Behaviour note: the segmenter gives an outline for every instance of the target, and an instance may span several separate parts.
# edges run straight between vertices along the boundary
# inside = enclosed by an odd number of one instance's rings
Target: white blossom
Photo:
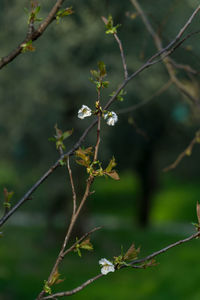
[[[118,117],[116,113],[112,111],[107,113],[104,115],[104,118],[109,126],[114,126],[117,121],[118,121]]]
[[[101,273],[104,275],[108,274],[109,272],[113,272],[115,271],[115,267],[114,266],[111,262],[104,258],[103,257],[100,261],[99,259],[99,263],[102,267],[101,268]]]
[[[92,111],[91,110],[88,106],[84,105],[83,104],[80,110],[79,108],[78,114],[78,118],[83,119],[86,117],[88,117],[92,115]]]

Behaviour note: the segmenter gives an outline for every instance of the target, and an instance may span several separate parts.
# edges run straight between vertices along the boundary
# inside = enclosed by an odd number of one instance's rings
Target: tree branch
[[[171,170],[176,168],[177,166],[182,160],[185,156],[190,156],[192,152],[193,148],[195,144],[200,143],[200,130],[198,130],[195,135],[195,136],[185,150],[179,154],[177,158],[172,164],[167,167],[166,167],[162,170],[165,172],[167,172]]]
[[[191,23],[193,19],[200,10],[200,4],[195,10],[181,29],[173,41],[168,44],[165,48],[155,54],[144,64],[137,70],[133,73],[126,79],[122,83],[115,93],[108,101],[103,110],[106,110],[115,100],[120,92],[130,81],[147,68],[161,61],[164,58],[155,59],[160,56],[167,51],[170,51],[164,55],[166,56],[171,54],[177,47],[181,45],[181,43],[191,36],[191,34],[186,37],[183,40],[179,41],[182,36],[184,32],[188,27]],[[39,180],[33,185],[30,189],[19,201],[16,205],[11,208],[7,214],[0,219],[0,227],[11,217],[16,210],[28,200],[33,193],[48,177],[50,175],[56,170],[59,165],[60,167],[60,161],[68,156],[72,155],[77,148],[82,144],[85,138],[97,123],[97,117],[83,133],[79,139],[69,151],[61,156]],[[179,40],[178,46],[176,44]],[[57,2],[63,2],[61,1],[57,1]]]
[[[76,200],[77,200],[75,188],[73,179],[72,174],[72,173],[69,160],[69,155],[67,158],[67,166],[69,174],[71,186],[72,188],[73,204],[73,214],[75,214],[76,210]]]
[[[162,94],[171,86],[172,82],[170,79],[167,83],[166,83],[152,95],[147,99],[139,103],[129,107],[122,109],[118,110],[117,113],[118,114],[122,114],[131,112],[136,110],[150,102],[155,98],[161,95]]]
[[[157,256],[164,253],[172,248],[190,241],[196,238],[199,238],[200,234],[199,230],[197,233],[193,234],[190,236],[184,239],[178,241],[172,244],[171,244],[166,247],[161,249],[161,250],[154,252],[151,254],[143,258],[139,259],[136,260],[131,263],[133,265],[140,263],[145,262],[152,259]]]
[[[158,251],[154,252],[151,254],[143,258],[135,260],[131,263],[132,267],[136,267],[137,270],[137,266],[134,266],[140,263],[146,262],[152,259],[161,254],[162,254],[175,247],[200,237],[200,232],[198,232],[184,239],[180,240],[165,247]],[[98,275],[88,280],[78,287],[70,291],[61,292],[50,295],[43,298],[41,298],[45,300],[50,299],[54,299],[57,297],[71,296],[71,295],[75,294],[80,291],[93,282],[99,279],[103,276],[105,275],[101,274],[98,274]],[[125,265],[118,270],[129,267],[126,265]],[[138,266],[139,268],[140,270],[140,266]]]
[[[41,299],[47,300],[45,299],[55,299],[57,297],[71,296],[71,295],[75,294],[83,289],[89,285],[93,282],[100,278],[104,276],[103,274],[98,274],[98,275],[90,279],[85,282],[80,286],[70,291],[56,293],[49,296],[47,296]]]
[[[171,59],[167,54],[167,57],[161,57],[163,58],[163,62],[166,68],[171,80],[175,85],[178,89],[181,92],[189,98],[193,103],[197,103],[199,99],[197,99],[190,93],[188,91],[185,87],[183,83],[177,78],[175,71],[175,66],[171,63]],[[160,52],[163,49],[162,42],[159,36],[154,30],[149,21],[146,15],[139,4],[137,0],[130,0],[133,5],[136,9],[137,11],[140,15],[146,27],[146,28],[152,37],[157,48]],[[191,22],[191,18],[190,20],[189,18],[187,26],[186,24],[179,33],[179,37],[181,37],[184,32]],[[164,52],[163,55],[165,54]]]
[[[31,30],[30,32],[30,26],[33,25],[31,21],[28,28],[27,34],[24,40],[11,52],[6,56],[0,59],[0,68],[1,69],[13,60],[19,55],[20,55],[23,49],[23,44],[24,44],[31,40],[34,41],[38,39],[44,32],[54,19],[57,12],[65,0],[57,0],[56,4],[53,7],[46,18],[45,19],[39,26],[37,30]]]

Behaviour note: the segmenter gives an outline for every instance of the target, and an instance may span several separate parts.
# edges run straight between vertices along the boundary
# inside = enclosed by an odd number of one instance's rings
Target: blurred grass
[[[90,210],[94,212],[94,217],[90,226],[102,224],[106,227],[93,235],[92,239],[95,249],[94,253],[83,253],[83,257],[79,258],[76,253],[70,254],[65,260],[60,270],[64,282],[55,287],[55,291],[72,289],[99,273],[98,260],[103,257],[110,259],[115,255],[120,255],[121,244],[126,250],[133,241],[137,247],[141,245],[141,256],[146,255],[182,238],[191,233],[192,228],[187,227],[187,235],[183,224],[187,221],[196,221],[195,205],[198,198],[198,182],[188,184],[165,177],[155,198],[151,216],[153,225],[146,230],[138,229],[133,220],[133,214],[136,218],[136,208],[140,187],[137,177],[125,172],[119,183],[111,180],[97,180],[95,187],[95,198],[90,200]],[[158,265],[145,270],[125,269],[106,276],[72,297],[76,299],[93,299],[98,300],[112,298],[117,300],[126,299],[143,300],[188,299],[195,300],[200,299],[199,276],[199,259],[200,243],[198,239],[173,249],[157,258]],[[0,250],[1,265],[0,270],[0,300],[34,299],[41,289],[44,281],[46,279],[60,247],[60,242],[64,234],[64,230],[58,227],[55,232],[49,232],[45,226],[35,223],[35,225],[16,226],[6,225],[3,231],[4,235],[0,240],[1,245]],[[171,226],[165,226],[167,221]]]
[[[200,295],[199,280],[199,264],[197,263],[199,259],[200,244],[198,240],[172,250],[165,254],[157,258],[158,265],[145,270],[126,269],[104,277],[76,295],[74,299],[107,299],[111,297],[118,300],[125,299],[147,300],[148,299],[190,299],[194,300],[199,299]],[[15,228],[9,227],[4,234],[0,251],[1,260],[0,279],[0,299],[4,300],[15,299],[35,299],[35,297],[40,290],[44,279],[46,279],[59,247],[58,242],[50,244],[46,240],[45,228]],[[88,279],[96,275],[99,271],[98,261],[101,257],[105,257],[109,258],[120,253],[120,245],[123,244],[126,249],[134,239],[136,245],[142,244],[141,254],[144,255],[160,248],[184,236],[180,235],[167,234],[153,230],[141,231],[137,229],[124,230],[108,231],[104,230],[100,233],[94,235],[92,239],[95,247],[95,253],[83,253],[83,257],[79,258],[75,253],[69,255],[66,259],[60,271],[65,281],[54,288],[54,291],[64,290],[68,290],[72,289]]]

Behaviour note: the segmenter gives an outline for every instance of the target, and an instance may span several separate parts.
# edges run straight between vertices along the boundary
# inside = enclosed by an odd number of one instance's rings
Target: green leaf
[[[131,260],[137,259],[138,253],[140,252],[140,248],[136,249],[134,243],[133,243],[128,250],[124,256],[124,260],[129,261],[133,261]]]
[[[116,34],[117,32],[117,28],[122,25],[119,24],[115,26],[114,27],[113,19],[111,15],[109,15],[107,20],[105,17],[102,17],[102,19],[105,24],[106,30],[106,34]]]
[[[41,8],[40,6],[37,6],[35,10],[35,14],[36,16],[39,12]]]
[[[125,91],[122,89],[117,96],[117,100],[122,102],[123,100],[124,102],[124,96],[126,95],[126,91]],[[112,97],[114,96],[116,92],[114,90],[112,94],[109,95]]]
[[[63,140],[64,140],[71,136],[73,132],[73,129],[66,131],[62,134]]]
[[[21,52],[23,53],[27,52],[31,52],[35,51],[35,47],[33,47],[32,42],[32,40],[31,40],[26,43],[21,44],[21,48],[22,48]]]
[[[91,75],[97,80],[99,80],[100,76],[100,75],[99,71],[94,70],[90,70]]]
[[[100,76],[103,77],[107,75],[106,70],[106,66],[103,61],[99,61],[98,63],[98,67],[100,72]]]
[[[44,283],[44,287],[43,288],[45,292],[45,293],[50,294],[52,293],[50,286],[48,285],[48,281],[45,280]]]
[[[66,165],[66,163],[65,159],[60,159],[60,161],[59,162],[62,167]]]
[[[56,138],[52,137],[51,137],[47,139],[49,140],[48,141],[52,142],[56,142]]]
[[[93,246],[90,241],[90,238],[89,237],[86,239],[82,242],[81,241],[80,248],[85,250],[92,251],[93,250]]]
[[[117,172],[115,171],[110,171],[112,172],[107,173],[109,172],[104,172],[104,174],[108,175],[108,176],[117,181],[118,180],[120,180],[120,178]]]
[[[109,81],[103,81],[102,83],[102,87],[105,88],[107,88],[109,84]]]
[[[109,173],[110,171],[111,173],[112,169],[118,164],[116,164],[114,156],[113,156],[108,165],[106,169],[104,170]]]
[[[14,192],[8,192],[8,191],[5,187],[4,189],[4,201],[3,205],[8,211],[11,207],[11,203],[10,202],[14,194]]]
[[[73,8],[71,7],[68,8],[59,10],[56,14],[57,25],[59,23],[60,19],[61,18],[62,18],[69,15],[73,14],[75,12],[71,9]]]
[[[198,224],[200,225],[200,205],[197,201],[196,209],[197,213]]]
[[[77,248],[77,252],[79,257],[83,257],[82,256],[80,248]]]
[[[63,281],[64,281],[64,279],[60,279],[60,275],[61,275],[58,271],[58,269],[56,269],[51,278],[50,282],[49,283],[49,287],[55,284],[57,284]]]
[[[91,163],[90,156],[93,154],[92,147],[89,147],[86,149],[79,148],[79,149],[75,151],[76,156],[80,158],[80,160],[76,160],[77,163],[83,166],[88,167],[89,167]]]

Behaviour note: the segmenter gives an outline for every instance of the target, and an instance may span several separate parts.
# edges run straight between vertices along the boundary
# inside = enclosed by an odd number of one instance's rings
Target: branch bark
[[[20,55],[23,49],[23,46],[21,46],[31,40],[34,41],[38,39],[44,32],[54,19],[57,12],[62,5],[65,0],[57,0],[56,4],[54,5],[48,15],[45,19],[39,26],[37,30],[29,30],[30,28],[28,27],[27,35],[26,36],[24,40],[13,50],[6,56],[0,59],[0,68],[1,69],[12,61],[19,55]]]

